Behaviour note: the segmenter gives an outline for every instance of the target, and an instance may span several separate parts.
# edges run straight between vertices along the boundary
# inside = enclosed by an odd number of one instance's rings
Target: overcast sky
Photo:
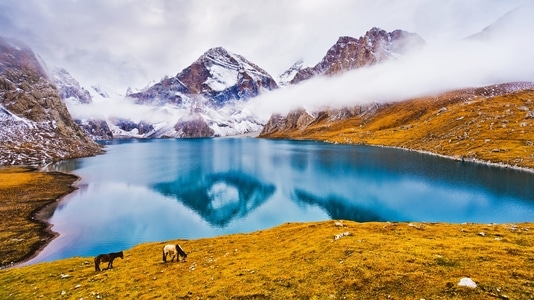
[[[0,35],[16,37],[29,45],[51,66],[63,66],[84,85],[101,84],[123,94],[127,87],[142,88],[151,80],[159,80],[166,75],[173,76],[188,66],[209,48],[221,46],[254,62],[275,77],[291,66],[296,61],[303,58],[305,65],[314,66],[341,35],[359,37],[374,26],[390,31],[401,29],[417,33],[430,44],[437,45],[462,38],[480,31],[507,12],[527,2],[523,0],[442,0],[438,1],[418,0],[234,0],[137,0],[0,0]]]

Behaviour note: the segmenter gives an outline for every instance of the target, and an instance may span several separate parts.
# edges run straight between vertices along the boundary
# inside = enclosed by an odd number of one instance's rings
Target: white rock
[[[461,278],[458,284],[458,286],[463,286],[471,288],[476,288],[477,286],[477,285],[471,278],[465,277],[463,278]]]

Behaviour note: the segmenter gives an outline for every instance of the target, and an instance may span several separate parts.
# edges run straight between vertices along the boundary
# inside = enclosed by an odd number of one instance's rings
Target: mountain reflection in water
[[[340,220],[355,220],[360,222],[381,221],[386,221],[387,219],[380,216],[372,210],[360,206],[346,199],[343,199],[337,196],[331,195],[325,198],[313,195],[302,190],[297,190],[294,191],[292,199],[297,202],[306,203],[310,205],[315,205],[319,206],[327,212],[330,218]]]
[[[205,176],[193,177],[189,176],[179,178],[174,181],[161,183],[154,185],[154,189],[166,196],[172,196],[197,213],[205,220],[214,226],[223,227],[229,223],[233,219],[246,217],[252,211],[261,205],[272,195],[275,190],[275,186],[271,184],[263,184],[258,180],[242,173],[232,172],[211,174]]]

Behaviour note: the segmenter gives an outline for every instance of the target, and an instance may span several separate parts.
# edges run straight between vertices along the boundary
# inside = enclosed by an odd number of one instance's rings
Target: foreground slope
[[[385,104],[372,104],[340,109],[334,109],[311,113],[302,110],[293,112],[286,116],[274,115],[266,125],[259,137],[272,138],[307,139],[320,140],[336,143],[351,143],[399,147],[470,160],[477,160],[528,168],[534,168],[534,85],[530,83],[509,83],[490,86],[453,91],[430,97],[426,97]]]
[[[534,272],[532,268],[534,257],[534,232],[531,224],[477,225],[473,224],[367,223],[325,221],[313,223],[289,223],[272,229],[246,234],[237,234],[206,239],[178,241],[188,254],[186,262],[161,262],[162,249],[166,242],[142,244],[124,252],[124,259],[115,260],[113,269],[95,272],[92,258],[75,258],[0,271],[0,299],[57,298],[82,299],[154,299],[158,298],[231,299],[484,299],[492,298],[509,299],[532,299],[534,295]],[[458,286],[459,281],[467,276],[474,281],[476,287]]]

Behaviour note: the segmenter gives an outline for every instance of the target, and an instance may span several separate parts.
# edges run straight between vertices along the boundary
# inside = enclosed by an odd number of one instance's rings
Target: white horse
[[[167,262],[167,256],[168,254],[171,258],[171,262],[174,261],[175,256],[176,257],[178,263],[180,260],[180,256],[183,257],[183,262],[185,262],[187,255],[184,250],[183,250],[179,244],[174,245],[170,244],[164,246],[163,251],[163,262]]]

